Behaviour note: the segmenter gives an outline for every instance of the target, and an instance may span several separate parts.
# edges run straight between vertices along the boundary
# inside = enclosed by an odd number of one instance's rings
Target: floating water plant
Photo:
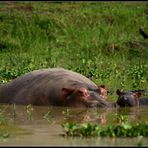
[[[137,123],[134,125],[133,125],[129,122],[127,122],[127,118],[122,115],[122,117],[118,118],[122,120],[116,125],[107,125],[104,127],[99,127],[101,126],[97,124],[85,123],[81,124],[75,123],[71,123],[69,122],[62,124],[62,127],[65,129],[67,137],[68,136],[79,136],[86,137],[93,136],[97,136],[106,137],[104,136],[113,137],[133,137],[142,136],[147,137],[148,135],[148,124],[142,123]]]

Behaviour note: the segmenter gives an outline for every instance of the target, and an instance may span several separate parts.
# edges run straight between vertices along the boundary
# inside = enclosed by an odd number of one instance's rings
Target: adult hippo
[[[133,107],[131,106],[147,105],[148,107],[148,98],[146,97],[140,98],[142,94],[146,92],[145,90],[135,90],[126,92],[122,92],[119,90],[116,91],[116,92],[118,96],[117,103],[116,101],[117,105],[118,105],[122,107],[129,106]]]
[[[0,103],[9,103],[25,105],[29,104],[36,105],[46,105],[61,106],[82,107],[106,107],[110,104],[105,100],[105,94],[106,90],[104,85],[100,85],[99,87],[89,79],[86,77],[78,73],[68,70],[66,70],[62,68],[50,68],[46,69],[42,69],[33,71],[26,74],[17,78],[10,82],[0,87]]]

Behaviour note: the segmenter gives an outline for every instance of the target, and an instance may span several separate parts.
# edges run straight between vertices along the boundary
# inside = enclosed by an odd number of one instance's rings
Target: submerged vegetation
[[[142,37],[138,31],[141,26],[146,33],[148,29],[148,6],[146,2],[68,2],[17,2],[13,1],[8,2],[0,2],[0,64],[1,62],[0,71],[0,85],[26,73],[36,69],[54,67],[61,67],[81,73],[89,78],[97,84],[105,84],[109,89],[116,90],[117,88],[122,89],[148,89],[147,80],[148,82],[148,45],[147,40]]]
[[[49,124],[53,123],[53,116],[51,111],[49,110],[48,112],[44,114],[43,118],[47,120]]]
[[[8,106],[5,106],[1,105],[0,108],[0,139],[3,139],[11,137],[13,134],[30,134],[30,130],[29,132],[28,130],[17,126],[18,125],[12,124],[10,123],[10,119],[9,121],[5,113]],[[16,111],[14,103],[12,107],[13,108],[12,113],[13,118],[16,118]]]
[[[32,105],[30,104],[29,103],[26,107],[26,110],[27,116],[30,121],[33,120],[33,110],[34,110]]]

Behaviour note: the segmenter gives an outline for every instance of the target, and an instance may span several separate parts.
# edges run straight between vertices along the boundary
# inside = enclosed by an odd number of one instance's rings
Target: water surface
[[[14,105],[4,105],[0,108],[4,108],[4,114],[7,120],[9,125],[21,128],[19,130],[10,130],[10,137],[4,139],[0,139],[0,145],[9,146],[33,146],[31,145],[38,146],[40,145],[45,146],[137,146],[139,141],[141,140],[143,146],[148,146],[148,138],[146,137],[125,138],[93,137],[86,138],[80,137],[66,137],[62,135],[66,133],[61,125],[62,124],[71,121],[81,123],[87,122],[100,124],[100,127],[110,123],[114,124],[118,123],[118,119],[119,115],[127,115],[130,122],[134,124],[137,122],[148,122],[148,112],[147,107],[139,107],[112,109],[102,109],[90,108],[86,109],[78,108],[51,107],[33,106],[33,111],[31,116],[28,116],[26,106],[16,105],[14,110]],[[14,113],[15,110],[15,115]]]

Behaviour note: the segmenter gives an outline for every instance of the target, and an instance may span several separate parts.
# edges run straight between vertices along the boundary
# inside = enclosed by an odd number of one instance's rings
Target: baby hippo
[[[97,86],[96,84],[86,77],[78,73],[68,70],[61,68],[50,68],[46,69],[42,69],[33,71],[19,77],[4,85],[0,87],[0,103],[10,103],[24,105],[30,104],[35,105],[46,105],[61,106],[82,107],[106,107],[110,104],[105,100],[106,96],[106,89],[104,85]]]
[[[126,92],[122,92],[119,90],[116,91],[116,92],[118,96],[117,102],[116,102],[119,106],[123,107],[128,106],[132,106],[130,107],[135,106],[148,105],[148,98],[144,97],[146,98],[140,98],[142,94],[146,92],[145,90],[135,90]]]

